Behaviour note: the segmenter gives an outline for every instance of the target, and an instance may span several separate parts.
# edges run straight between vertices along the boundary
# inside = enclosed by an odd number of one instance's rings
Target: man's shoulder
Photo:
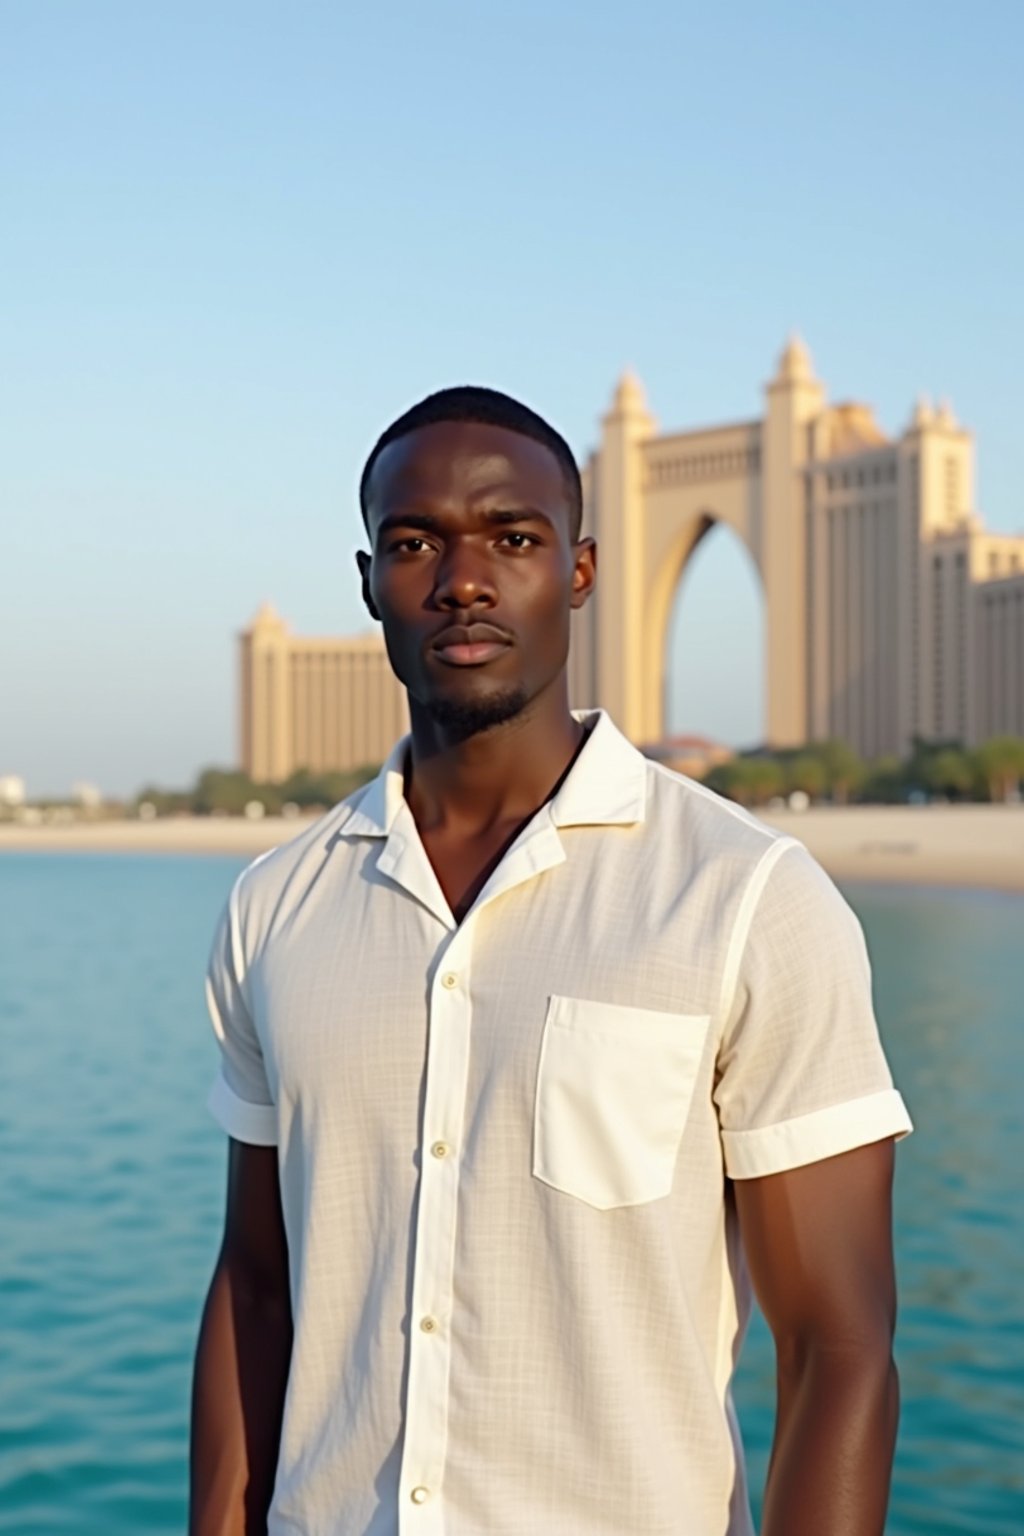
[[[653,835],[659,839],[684,837],[689,847],[710,855],[716,850],[727,856],[756,863],[777,844],[788,845],[792,839],[759,819],[749,811],[721,796],[697,780],[672,770],[653,760],[648,760],[646,774],[646,820]]]
[[[261,854],[244,868],[235,883],[235,900],[247,910],[279,910],[283,902],[293,905],[327,862],[336,857],[346,842],[339,836],[366,792],[366,784],[304,826],[294,836]]]
[[[701,870],[716,887],[730,889],[736,900],[736,920],[742,924],[794,929],[813,924],[839,941],[844,934],[859,943],[857,922],[851,907],[827,871],[797,835],[771,827],[747,810],[723,798],[699,782],[652,762],[649,767],[647,820],[652,847],[674,858],[678,849],[685,849],[688,868]]]

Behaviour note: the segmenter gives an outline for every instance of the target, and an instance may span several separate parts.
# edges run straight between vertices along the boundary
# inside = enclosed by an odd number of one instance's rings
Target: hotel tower
[[[602,422],[599,444],[583,464],[585,530],[596,536],[601,554],[598,589],[574,619],[570,677],[573,705],[606,707],[634,742],[655,743],[664,736],[667,636],[673,600],[686,564],[710,529],[723,522],[745,543],[759,574],[765,599],[765,744],[782,749],[825,737],[842,737],[864,757],[907,754],[915,736],[974,745],[996,734],[1024,734],[1024,537],[987,533],[974,507],[974,441],[947,406],[919,402],[901,436],[887,438],[864,403],[828,403],[804,345],[795,339],[783,351],[760,418],[660,435],[635,377],[622,378]],[[298,767],[343,769],[380,762],[408,722],[404,694],[390,670],[379,635],[314,640],[295,636],[267,604],[240,637],[239,709],[242,765],[256,780],[281,781]]]

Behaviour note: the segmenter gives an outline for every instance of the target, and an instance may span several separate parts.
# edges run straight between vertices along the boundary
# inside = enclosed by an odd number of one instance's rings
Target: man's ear
[[[375,621],[380,622],[380,615],[372,599],[369,582],[371,566],[371,557],[366,551],[358,551],[355,556],[361,579],[362,595],[364,603],[371,616]]]
[[[570,602],[573,609],[580,609],[590,596],[596,582],[597,548],[595,540],[589,536],[577,542],[574,548],[574,558],[575,562],[572,581],[572,589]]]

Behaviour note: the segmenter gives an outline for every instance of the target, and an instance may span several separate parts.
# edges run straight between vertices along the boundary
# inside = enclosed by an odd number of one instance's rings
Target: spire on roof
[[[611,413],[618,415],[632,415],[647,414],[647,404],[644,389],[633,369],[627,368],[621,376],[614,393],[611,406]]]
[[[800,336],[793,332],[779,358],[777,381],[795,384],[812,382],[814,378],[813,363],[808,349]]]
[[[261,605],[250,626],[251,630],[261,629],[265,630],[269,629],[280,630],[286,627],[272,602],[266,600]]]
[[[935,419],[935,415],[930,398],[923,393],[918,396],[912,415],[910,425],[911,429],[918,429],[932,425]]]

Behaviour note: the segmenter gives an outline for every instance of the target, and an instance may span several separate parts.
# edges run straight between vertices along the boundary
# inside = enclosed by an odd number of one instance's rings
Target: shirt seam
[[[232,964],[235,972],[235,978],[249,1008],[249,1000],[244,991],[244,984],[248,971],[248,958],[245,954],[241,939],[241,927],[239,915],[239,904],[243,884],[252,872],[279,849],[271,847],[248,864],[235,879],[228,897],[228,909]]]
[[[730,936],[723,967],[719,1006],[720,1027],[717,1035],[720,1042],[731,1017],[738,988],[741,967],[757,910],[772,871],[784,853],[789,849],[802,847],[798,840],[786,835],[779,835],[763,853],[753,871],[742,896]]]

